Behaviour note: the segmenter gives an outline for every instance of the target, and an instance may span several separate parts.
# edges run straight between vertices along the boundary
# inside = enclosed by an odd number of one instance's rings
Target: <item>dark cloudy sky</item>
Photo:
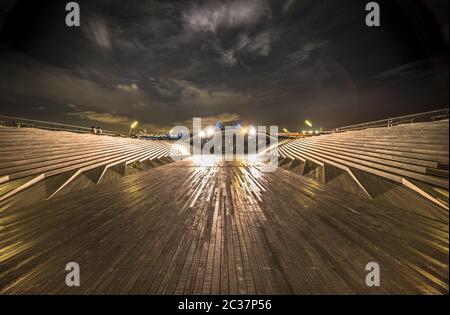
[[[163,1],[139,0],[79,1],[81,9],[81,28],[65,27],[65,1],[24,1],[2,0],[0,6],[0,114],[86,125],[98,125],[122,131],[135,118],[149,128],[182,124],[193,117],[206,117],[208,122],[234,120],[264,125],[275,124],[293,129],[301,129],[306,118],[325,128],[447,107],[449,75],[448,56],[448,0],[391,0],[379,1],[381,8],[381,28],[369,28],[364,24],[366,0],[307,0]]]

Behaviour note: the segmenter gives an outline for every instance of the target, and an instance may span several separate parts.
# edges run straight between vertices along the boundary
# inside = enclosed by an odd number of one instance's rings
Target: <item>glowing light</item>
[[[250,136],[252,136],[256,135],[256,131],[255,127],[252,126],[251,128],[250,126],[248,132]]]
[[[136,127],[138,124],[138,122],[136,121],[132,123],[130,127],[129,134],[128,136],[131,137],[131,133],[132,129]]]
[[[241,128],[241,132],[244,134],[248,133],[247,132],[247,128],[246,127],[242,127],[244,128]]]
[[[199,136],[201,137],[205,137],[205,131],[204,130],[200,130],[199,132]]]
[[[288,133],[288,130],[285,128],[283,128],[283,131],[286,133]]]
[[[206,133],[208,137],[212,137],[214,134],[214,129],[212,127],[208,127],[206,130]]]
[[[312,127],[312,123],[308,120],[305,120],[305,124],[310,127]]]

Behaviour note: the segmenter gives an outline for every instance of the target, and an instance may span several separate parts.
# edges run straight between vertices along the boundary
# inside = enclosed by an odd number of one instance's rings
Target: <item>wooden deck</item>
[[[9,208],[0,213],[0,292],[4,294],[32,293],[83,294],[91,293],[108,294],[287,294],[391,294],[448,294],[448,217],[443,220],[432,219],[414,212],[359,197],[279,168],[274,173],[262,173],[257,165],[243,161],[225,162],[220,160],[208,167],[189,160],[173,163],[123,178],[114,182],[93,187],[19,209]],[[65,284],[65,265],[72,261],[79,263],[81,270],[81,286],[69,288]],[[381,270],[381,286],[370,288],[365,285],[366,264],[373,261],[379,263]]]

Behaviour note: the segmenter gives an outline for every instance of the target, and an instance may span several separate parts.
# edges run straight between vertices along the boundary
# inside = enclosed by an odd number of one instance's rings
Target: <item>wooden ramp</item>
[[[207,167],[195,160],[176,162],[115,180],[109,184],[94,186],[21,208],[8,208],[0,213],[0,292],[4,294],[86,294],[90,293],[109,294],[380,294],[448,294],[448,218],[434,219],[402,208],[384,204],[353,194],[343,194],[341,190],[280,168],[271,173],[262,173],[258,164],[241,160],[226,162],[219,160]],[[69,288],[65,284],[67,262],[77,262],[81,269],[81,286]],[[381,287],[365,286],[366,265],[370,262],[378,262],[381,272]]]

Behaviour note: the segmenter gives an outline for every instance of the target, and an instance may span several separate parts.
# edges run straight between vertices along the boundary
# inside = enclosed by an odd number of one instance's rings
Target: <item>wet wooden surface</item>
[[[220,160],[210,165],[202,165],[194,161],[181,161],[124,178],[117,181],[73,193],[23,209],[9,209],[0,212],[0,292],[5,294],[32,293],[85,294],[89,293],[114,294],[277,294],[424,293],[431,294],[448,293],[448,220],[438,221],[402,209],[373,202],[318,183],[280,168],[272,173],[262,173],[257,165],[242,161],[225,162]],[[376,261],[381,267],[381,286],[369,288],[365,284],[365,265]],[[69,288],[65,285],[66,264],[72,261],[79,263],[81,270],[81,286]]]

